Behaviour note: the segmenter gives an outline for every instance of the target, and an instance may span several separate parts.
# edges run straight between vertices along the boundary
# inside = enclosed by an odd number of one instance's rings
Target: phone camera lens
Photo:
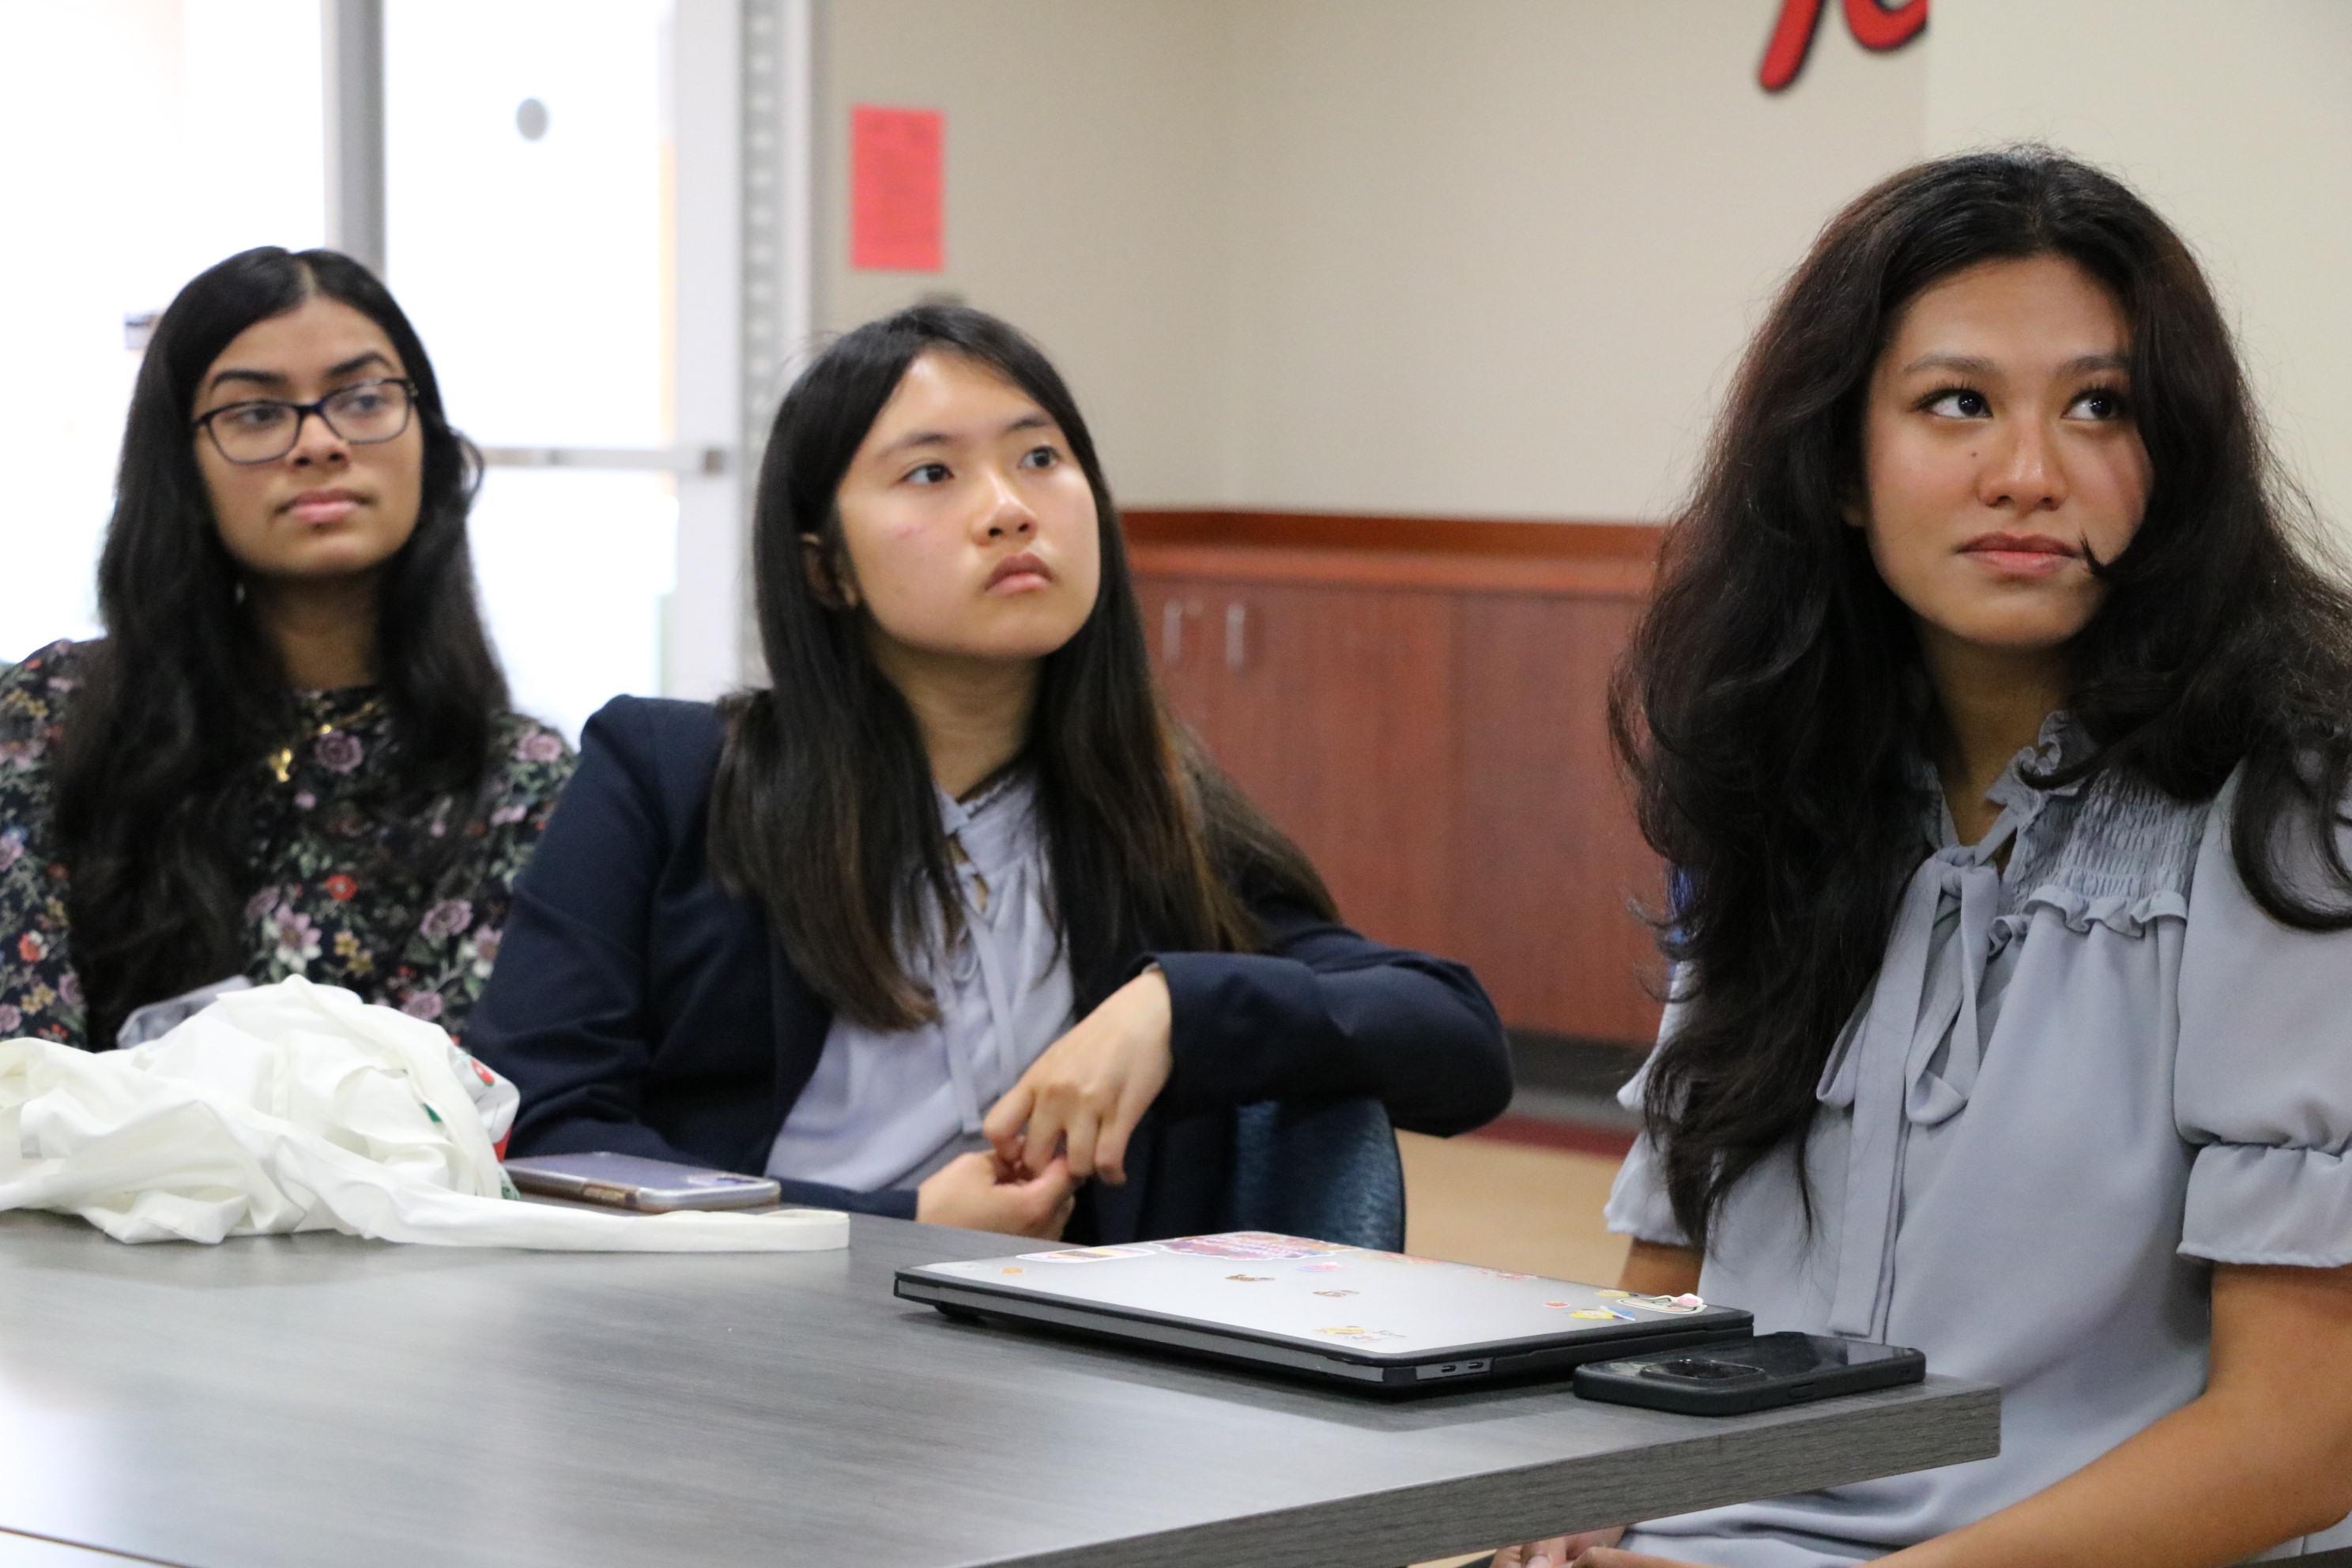
[[[1700,1381],[1723,1381],[1761,1375],[1762,1369],[1744,1363],[1704,1358],[1681,1357],[1647,1363],[1643,1375]]]

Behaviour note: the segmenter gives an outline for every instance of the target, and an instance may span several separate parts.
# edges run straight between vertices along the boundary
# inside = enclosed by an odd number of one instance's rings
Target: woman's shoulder
[[[2245,921],[2264,933],[2285,931],[2249,893],[2248,868],[2238,862],[2244,843],[2267,844],[2266,862],[2253,878],[2289,900],[2320,910],[2352,910],[2352,892],[2333,870],[2332,858],[2352,863],[2352,791],[2335,790],[2333,815],[2320,802],[2328,774],[2324,757],[2305,754],[2294,762],[2296,781],[2253,757],[2241,759],[2213,793],[2200,796],[2177,795],[2135,769],[2117,769],[2094,776],[2074,798],[2053,803],[2066,831],[2042,838],[2011,880],[2026,906],[2058,906],[2079,931],[2104,923],[2134,934],[2164,915],[2215,930]],[[2253,812],[2250,839],[2240,838],[2241,817]]]
[[[613,698],[590,717],[583,731],[583,750],[604,748],[632,756],[709,756],[714,763],[727,730],[725,715],[718,704],[677,699],[624,695]]]
[[[2268,851],[2260,879],[2273,892],[2315,911],[2336,914],[2352,911],[2352,893],[2336,868],[2352,864],[2352,779],[2330,763],[2342,754],[2305,746],[2289,761],[2249,757],[2238,763],[2213,800],[2199,861],[2204,872],[2240,894],[2252,879],[2238,860],[2240,848],[2254,844]],[[2239,818],[2251,816],[2242,838]]]
[[[70,639],[58,639],[40,647],[12,665],[0,668],[0,696],[10,697],[25,694],[53,700],[68,695],[85,678],[91,657],[102,645],[101,641],[77,642]]]
[[[41,647],[13,665],[0,668],[0,761],[21,768],[39,760],[56,741],[73,694],[87,676],[90,655],[99,645],[61,639]]]
[[[676,699],[625,696],[613,698],[587,721],[582,733],[581,767],[609,777],[611,769],[625,774],[636,789],[683,813],[689,813],[707,797],[727,732],[726,716],[716,704]]]
[[[485,788],[486,819],[478,825],[496,835],[500,831],[530,837],[540,830],[577,770],[578,755],[562,733],[543,721],[523,713],[509,711],[495,716],[490,744],[490,767]]]
[[[576,752],[559,730],[530,715],[509,710],[498,715],[494,724],[492,754],[496,765],[508,775],[545,780],[558,786],[572,772],[577,763]]]

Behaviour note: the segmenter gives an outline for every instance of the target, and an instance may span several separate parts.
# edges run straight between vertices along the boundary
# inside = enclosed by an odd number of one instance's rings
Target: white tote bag
[[[327,1229],[383,1240],[445,1245],[613,1251],[813,1250],[846,1246],[847,1216],[836,1212],[604,1214],[516,1200],[496,1157],[517,1105],[514,1087],[464,1054],[438,1026],[298,978],[226,994],[156,1040],[125,1050],[96,1054],[27,1037],[0,1044],[0,1206],[73,1213],[121,1241],[220,1241],[224,1237]]]

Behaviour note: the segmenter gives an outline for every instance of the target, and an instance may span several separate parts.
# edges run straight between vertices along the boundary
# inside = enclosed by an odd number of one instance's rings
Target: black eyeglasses
[[[223,458],[235,464],[252,465],[281,459],[297,446],[303,419],[314,414],[340,438],[353,445],[377,444],[395,439],[406,430],[413,412],[415,388],[406,378],[376,378],[351,384],[313,403],[302,404],[278,399],[257,399],[221,405],[194,419],[190,428],[205,430]]]

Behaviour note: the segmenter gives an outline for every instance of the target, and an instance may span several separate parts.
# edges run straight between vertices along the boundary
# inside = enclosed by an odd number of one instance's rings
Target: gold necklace
[[[382,697],[370,698],[357,709],[344,717],[341,723],[320,723],[308,740],[316,741],[340,729],[348,729],[373,717],[381,708]],[[268,757],[268,763],[277,782],[282,784],[289,781],[296,745],[287,745]]]

